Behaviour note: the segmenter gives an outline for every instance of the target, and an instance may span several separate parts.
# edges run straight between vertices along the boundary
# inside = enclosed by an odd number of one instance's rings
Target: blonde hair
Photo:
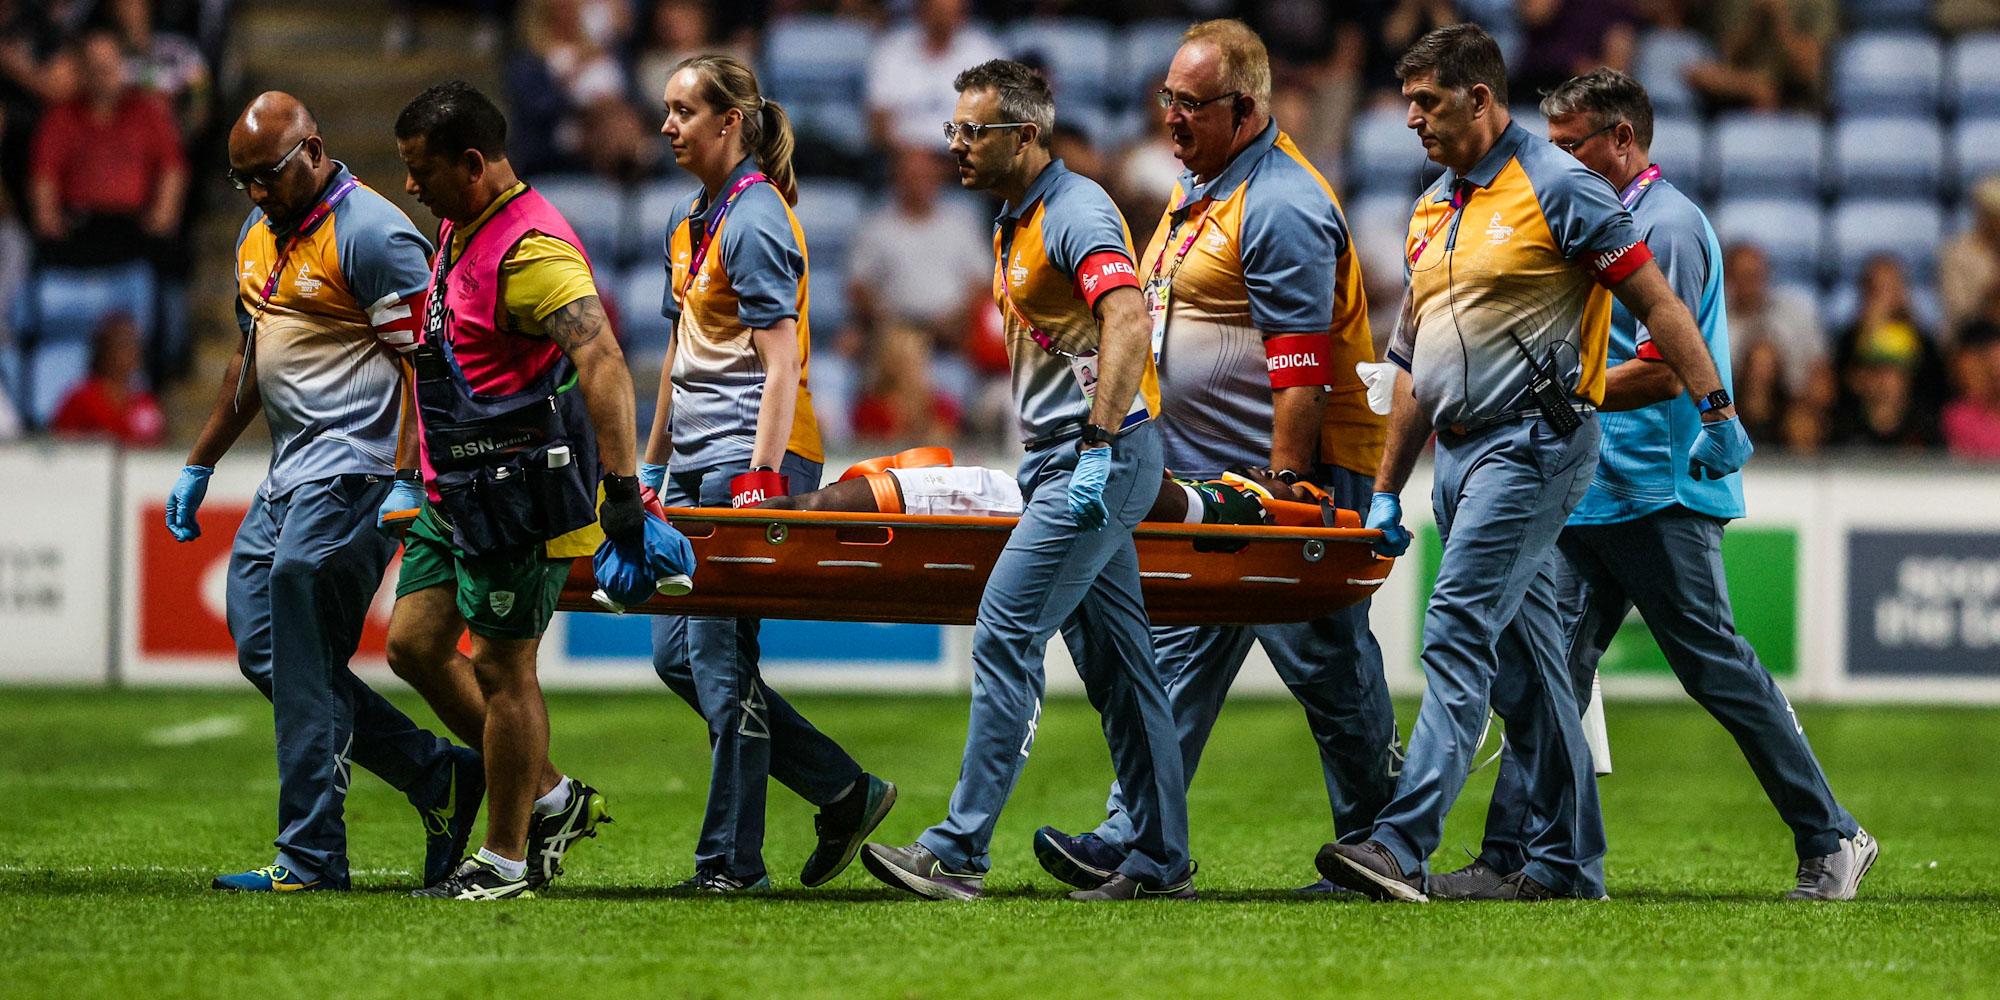
[[[761,171],[771,178],[789,203],[796,205],[798,196],[796,177],[792,162],[795,146],[794,133],[787,114],[779,103],[762,97],[754,71],[737,57],[724,54],[704,54],[685,59],[675,67],[675,74],[685,69],[693,69],[700,81],[698,92],[702,100],[721,114],[733,108],[742,113],[742,139]]]
[[[1221,82],[1226,89],[1253,98],[1259,112],[1268,113],[1272,84],[1272,76],[1267,48],[1259,35],[1242,20],[1229,18],[1200,22],[1187,29],[1181,37],[1183,45],[1201,42],[1212,46],[1218,54],[1221,65]]]

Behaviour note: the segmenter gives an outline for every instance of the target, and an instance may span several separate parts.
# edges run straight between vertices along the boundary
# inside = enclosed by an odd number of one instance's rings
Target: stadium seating
[[[2000,173],[2000,117],[1962,120],[1954,134],[1954,186],[1957,191],[1966,191],[1983,176]]]
[[[29,291],[16,302],[16,329],[22,333],[22,392],[18,398],[24,416],[37,427],[46,423],[69,390],[86,375],[93,332],[102,319],[120,311],[131,316],[148,342],[155,333],[156,280],[149,264],[141,261],[115,267],[86,270],[44,267],[29,279]]]
[[[1947,104],[1959,116],[2000,116],[2000,32],[1964,36],[1957,40],[1950,53],[1947,76]]]
[[[1134,23],[1125,29],[1118,42],[1119,56],[1116,67],[1116,81],[1109,96],[1114,103],[1133,105],[1147,102],[1165,74],[1180,44],[1180,37],[1190,23],[1182,20],[1157,20]]]
[[[863,187],[855,182],[830,178],[802,178],[795,213],[806,234],[816,271],[832,257],[842,257],[856,235],[866,210],[866,197]]]
[[[1774,280],[1780,283],[1810,285],[1818,280],[1821,268],[1824,231],[1822,212],[1817,201],[1809,199],[1760,198],[1723,202],[1711,214],[1712,223],[1725,247],[1738,242],[1750,242],[1761,248],[1769,260]]]
[[[664,355],[673,328],[660,313],[667,290],[667,278],[663,261],[637,263],[619,277],[617,286],[623,326],[624,349],[628,355]]]
[[[847,18],[823,15],[800,15],[782,19],[771,26],[766,36],[760,76],[774,97],[786,102],[809,100],[829,102],[844,100],[858,102],[862,97],[868,56],[874,36],[867,24]]]
[[[1850,284],[1870,256],[1885,252],[1894,254],[1901,260],[1913,284],[1932,273],[1936,251],[1943,239],[1943,213],[1934,200],[1928,198],[1914,199],[1862,199],[1841,203],[1833,212],[1830,231],[1834,276],[1839,284]]]
[[[638,267],[657,263],[664,252],[668,219],[675,206],[685,199],[691,199],[699,183],[688,176],[681,175],[653,182],[638,192],[634,209],[636,219],[628,256]]]
[[[1700,35],[1688,31],[1653,31],[1641,38],[1634,58],[1633,75],[1648,90],[1656,115],[1687,115],[1699,111],[1698,96],[1685,80],[1684,73],[1688,66],[1715,58],[1713,50]]]
[[[1349,142],[1347,178],[1354,190],[1387,191],[1414,196],[1419,189],[1419,179],[1425,159],[1421,143],[1406,124],[1405,113],[1400,107],[1370,109],[1355,120]]]
[[[583,242],[586,253],[599,265],[614,265],[622,261],[628,248],[624,230],[628,215],[625,195],[616,187],[596,177],[585,175],[557,175],[537,178],[533,187],[562,214]]]
[[[1086,19],[1049,19],[1025,21],[1007,32],[1003,42],[1015,57],[1043,66],[1061,107],[1076,102],[1099,104],[1106,100],[1111,87],[1115,86],[1112,31],[1100,22]]]
[[[1945,153],[1942,133],[1934,118],[1858,118],[1842,121],[1835,129],[1832,144],[1832,183],[1842,195],[1878,197],[1935,195],[1945,178]]]
[[[1900,29],[1919,28],[1929,23],[1930,0],[1843,0],[1842,5],[1848,24],[1857,29]]]
[[[1712,131],[1709,163],[1711,171],[1709,190],[1721,198],[1771,194],[1794,196],[1817,194],[1824,178],[1824,141],[1821,123],[1813,116],[1796,113],[1757,113],[1737,112],[1720,117]]]
[[[1692,119],[1661,117],[1654,122],[1654,137],[1650,151],[1653,162],[1660,167],[1665,178],[1673,183],[1692,199],[1701,200],[1706,152],[1706,133],[1698,121]]]
[[[1343,208],[1353,242],[1361,256],[1362,272],[1377,281],[1391,280],[1402,272],[1406,262],[1402,256],[1412,212],[1414,195],[1406,196],[1400,193],[1374,192],[1344,203]]]
[[[1935,115],[1941,94],[1943,54],[1937,41],[1926,35],[1911,33],[1857,33],[1841,43],[1834,60],[1834,106],[1844,115],[1893,113]]]

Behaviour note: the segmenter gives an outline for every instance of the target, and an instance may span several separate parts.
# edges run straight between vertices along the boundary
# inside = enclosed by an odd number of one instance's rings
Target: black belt
[[[1467,436],[1492,427],[1541,418],[1541,411],[1533,406],[1479,419],[1470,423],[1461,422],[1448,425],[1443,429],[1459,436]],[[1596,413],[1596,407],[1592,404],[1576,400],[1571,400],[1580,415],[1587,415]]]

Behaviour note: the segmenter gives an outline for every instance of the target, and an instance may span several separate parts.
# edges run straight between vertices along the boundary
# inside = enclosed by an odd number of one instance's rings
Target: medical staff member
[[[1720,547],[1724,524],[1746,513],[1739,474],[1696,480],[1682,474],[1682,454],[1699,433],[1701,410],[1717,401],[1689,398],[1643,326],[1620,304],[1613,309],[1598,464],[1594,481],[1559,537],[1558,585],[1576,699],[1585,704],[1600,658],[1635,604],[1686,690],[1733,735],[1782,820],[1792,829],[1799,862],[1790,899],[1851,899],[1878,852],[1877,844],[1838,803],[1793,710],[1746,640],[1736,632]],[[1726,390],[1731,358],[1723,290],[1723,252],[1705,215],[1649,160],[1654,117],[1647,92],[1636,80],[1617,70],[1599,69],[1561,84],[1540,103],[1553,143],[1611,182],[1679,298],[1690,304]],[[1511,743],[1489,809],[1484,845],[1478,860],[1454,873],[1432,877],[1432,896],[1478,894],[1521,867],[1541,802]]]
[[[400,111],[394,128],[408,192],[442,221],[417,361],[418,408],[423,415],[426,503],[407,533],[389,636],[390,663],[458,733],[479,732],[486,766],[488,817],[484,844],[446,879],[413,895],[464,900],[514,899],[558,876],[567,850],[610,818],[599,791],[556,770],[548,760],[549,721],[536,674],[537,652],[574,557],[593,553],[602,539],[635,540],[643,531],[632,384],[579,238],[557,210],[516,176],[506,154],[506,121],[492,101],[468,83],[454,81],[427,88]],[[459,427],[496,427],[495,419],[546,422],[542,399],[552,400],[564,450],[503,466],[520,458],[504,442],[540,436],[503,429],[454,440]],[[470,658],[455,648],[470,630]]]
[[[167,526],[179,542],[200,536],[197,513],[215,465],[261,410],[274,439],[271,463],[231,548],[225,608],[241,670],[273,703],[280,785],[275,864],[214,879],[214,888],[244,891],[347,889],[350,883],[344,812],[351,763],[358,763],[404,793],[420,812],[426,832],[425,885],[447,876],[463,851],[485,785],[479,756],[419,727],[349,670],[368,609],[397,546],[391,530],[407,522],[421,502],[414,483],[396,478],[400,454],[414,466],[416,431],[405,415],[404,364],[398,356],[413,347],[428,281],[429,244],[401,211],[328,155],[311,112],[288,93],[263,92],[247,106],[228,136],[229,180],[255,204],[238,237],[238,317],[242,339],[216,401],[168,501]]]
[[[1332,189],[1269,115],[1271,76],[1266,46],[1241,20],[1215,20],[1188,28],[1158,97],[1184,171],[1139,263],[1153,315],[1153,344],[1163,403],[1159,424],[1167,467],[1176,475],[1205,481],[1234,466],[1265,466],[1286,483],[1309,482],[1330,491],[1337,506],[1365,511],[1385,432],[1385,419],[1370,410],[1355,365],[1375,360],[1358,255]],[[1225,697],[1254,640],[1260,642],[1304,711],[1316,743],[1337,834],[1364,828],[1393,794],[1398,734],[1378,644],[1369,630],[1367,600],[1312,622],[1251,628],[1199,626],[1153,629],[1156,655],[1173,707],[1185,775],[1190,783]],[[1132,828],[1122,793],[1114,786],[1107,820],[1091,833],[1071,837],[1050,826],[1036,833],[1036,857],[1055,877],[1080,887],[1101,881],[1122,859]]]
[[[995,225],[994,297],[1005,318],[1014,397],[1026,454],[1018,478],[1027,505],[991,573],[978,612],[973,644],[975,674],[968,736],[948,815],[906,848],[867,845],[863,864],[883,882],[935,900],[980,897],[995,825],[1032,748],[1041,713],[1044,647],[1060,627],[1105,730],[1117,779],[1126,792],[1134,832],[1125,858],[1100,885],[1070,894],[1072,900],[1194,899],[1188,851],[1185,782],[1165,689],[1154,664],[1131,533],[1160,494],[1159,391],[1147,344],[1147,321],[1124,221],[1102,187],[1070,170],[1048,150],[1056,111],[1046,79],[1021,63],[996,59],[959,73],[954,119],[943,124],[964,188],[991,191],[1006,199]]]
[[[824,455],[808,388],[809,304],[806,241],[790,206],[797,198],[791,125],[780,105],[762,98],[753,71],[732,56],[704,55],[683,61],[668,80],[663,128],[679,164],[702,182],[702,189],[674,206],[665,237],[669,285],[661,313],[675,325],[641,476],[670,507],[743,506],[777,495],[817,489]],[[652,626],[655,672],[708,723],[713,755],[710,790],[693,873],[677,890],[728,892],[770,888],[762,853],[768,779],[775,777],[819,807],[818,844],[799,875],[804,885],[819,886],[842,872],[894,803],[896,786],[865,772],[843,748],[818,730],[760,678],[757,619],[662,616]]]
[[[1441,841],[1444,818],[1464,784],[1491,705],[1506,719],[1510,741],[1530,748],[1535,770],[1526,777],[1554,813],[1526,845],[1526,865],[1477,899],[1600,898],[1604,892],[1594,773],[1565,664],[1552,565],[1557,533],[1592,481],[1600,432],[1594,408],[1605,398],[1604,362],[1613,293],[1647,326],[1667,363],[1698,398],[1723,388],[1688,309],[1680,303],[1611,186],[1565,153],[1509,121],[1504,61],[1494,40],[1474,24],[1439,27],[1419,40],[1398,62],[1409,118],[1429,157],[1449,169],[1416,203],[1408,233],[1407,302],[1387,355],[1399,367],[1384,457],[1366,525],[1384,531],[1381,551],[1397,555],[1409,544],[1398,496],[1428,436],[1438,434],[1433,502],[1444,551],[1424,626],[1425,693],[1396,792],[1364,843],[1324,845],[1315,861],[1324,876],[1376,898],[1424,901],[1427,860]],[[1686,455],[1688,474],[1727,476],[1748,459],[1750,444],[1725,397],[1707,411]]]

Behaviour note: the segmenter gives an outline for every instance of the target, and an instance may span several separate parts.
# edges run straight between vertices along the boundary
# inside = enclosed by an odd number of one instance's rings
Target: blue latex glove
[[[1111,465],[1112,449],[1108,447],[1087,448],[1080,453],[1070,481],[1068,504],[1078,526],[1086,530],[1099,530],[1107,523],[1108,513],[1102,500]]]
[[[665,465],[658,465],[647,463],[641,463],[638,475],[641,485],[651,489],[657,494],[661,492],[669,467]]]
[[[1732,417],[1722,420],[1702,423],[1696,440],[1689,451],[1689,476],[1697,481],[1705,478],[1718,480],[1741,469],[1754,451],[1754,446],[1742,426],[1739,418]]]
[[[183,468],[169,496],[166,507],[166,525],[177,541],[186,542],[199,537],[201,533],[196,516],[206,492],[213,467],[190,465]]]
[[[1383,539],[1372,546],[1378,555],[1388,557],[1399,557],[1407,551],[1413,535],[1401,524],[1402,516],[1399,495],[1391,493],[1376,492],[1372,496],[1370,505],[1364,524],[1365,528],[1383,531]]]
[[[394,534],[399,530],[408,526],[418,515],[425,500],[425,493],[420,483],[414,481],[397,479],[378,509],[377,528],[387,534]]]

